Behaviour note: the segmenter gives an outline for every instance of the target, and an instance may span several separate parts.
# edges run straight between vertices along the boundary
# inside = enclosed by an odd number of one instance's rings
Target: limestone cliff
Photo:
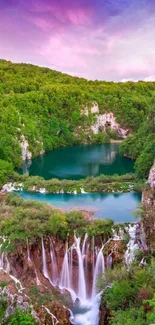
[[[155,187],[155,161],[154,164],[150,171],[148,181],[149,184],[151,189],[154,189]]]
[[[22,159],[23,161],[30,160],[31,160],[32,156],[32,154],[29,150],[29,144],[27,140],[26,140],[24,135],[21,135],[20,144],[22,152]]]
[[[142,198],[143,210],[144,211],[143,214],[142,222],[145,234],[146,242],[147,245],[149,249],[152,253],[155,252],[155,164],[154,164],[150,171],[148,182],[149,186],[149,188],[143,192]]]
[[[116,118],[112,112],[107,112],[103,114],[100,114],[98,103],[94,102],[93,102],[91,106],[91,107],[86,106],[82,108],[81,115],[89,116],[90,114],[94,115],[95,121],[92,125],[91,127],[91,131],[96,135],[100,132],[106,133],[106,131],[107,127],[108,127],[117,132],[118,136],[123,139],[129,134],[129,130],[121,127],[119,123],[116,120]]]
[[[96,121],[94,125],[92,125],[92,130],[94,134],[98,134],[100,131],[104,131],[102,132],[106,133],[106,128],[109,127],[117,132],[118,136],[123,139],[128,135],[129,131],[128,129],[123,129],[117,122],[115,117],[113,113],[109,112],[111,113],[100,114],[96,116]]]

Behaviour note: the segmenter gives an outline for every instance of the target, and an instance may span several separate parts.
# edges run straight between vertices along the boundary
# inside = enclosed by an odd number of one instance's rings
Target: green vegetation
[[[10,316],[8,321],[7,321],[6,325],[37,325],[37,324],[34,319],[32,315],[30,313],[22,311],[21,309],[18,309],[14,314]]]
[[[146,177],[148,176],[148,172],[152,166],[155,158],[155,111],[153,117],[153,113],[145,123],[144,121],[138,130],[138,131],[131,136],[127,137],[121,144],[120,147],[120,151],[121,153],[133,158],[136,159],[135,168],[137,174],[139,178]]]
[[[2,185],[9,180],[9,178],[13,173],[13,165],[10,163],[4,160],[0,159],[0,189]]]
[[[46,180],[44,178],[37,176],[20,175],[15,172],[11,179],[15,182],[14,185],[18,190],[18,184],[23,183],[23,190],[32,192],[39,191],[40,188],[44,188],[50,193],[55,193],[63,191],[73,193],[76,189],[77,193],[81,193],[81,189],[84,189],[85,192],[127,192],[131,190],[140,191],[145,187],[145,181],[141,181],[136,178],[135,174],[128,174],[120,176],[118,175],[101,175],[97,177],[89,177],[82,179],[78,181],[74,180],[60,180],[56,179]]]
[[[121,83],[94,81],[88,81],[82,78],[77,78],[46,68],[42,68],[28,64],[12,64],[10,61],[0,60],[0,140],[0,156],[4,163],[1,169],[0,181],[0,185],[7,180],[6,172],[9,168],[8,177],[13,167],[18,167],[21,163],[21,149],[19,143],[23,134],[29,145],[29,149],[32,153],[33,157],[39,154],[43,150],[47,151],[62,146],[78,144],[80,143],[109,142],[111,138],[117,139],[116,133],[112,129],[107,128],[107,134],[103,135],[102,132],[96,136],[92,134],[91,126],[95,121],[96,117],[90,110],[94,102],[98,103],[100,115],[107,112],[113,112],[121,126],[130,130],[133,135],[123,142],[121,146],[121,152],[130,156],[136,158],[135,170],[139,177],[147,177],[148,171],[152,163],[155,156],[154,149],[154,124],[155,82],[150,82],[146,83],[144,82],[132,83],[134,82]],[[87,106],[89,113],[88,115],[82,114]],[[6,165],[5,161],[11,164],[12,165]]]
[[[128,270],[123,267],[118,267],[111,270],[106,270],[103,277],[99,278],[98,285],[99,289],[103,289],[106,288],[102,299],[102,304],[108,309],[109,319],[108,324],[115,325],[125,325],[123,324],[132,325],[148,325],[155,322],[155,298],[154,294],[155,288],[155,276],[154,278],[155,265],[152,259],[150,263],[146,268],[140,268],[138,265],[138,261]]]
[[[0,294],[0,322],[1,322],[5,315],[6,310],[8,305],[7,301],[2,298]]]
[[[72,237],[74,234],[75,229],[78,235],[84,235],[87,231],[90,236],[96,235],[101,237],[103,241],[106,241],[108,237],[112,234],[113,220],[93,220],[91,221],[84,217],[84,213],[77,211],[72,211],[68,213],[65,213],[55,209],[48,205],[44,204],[34,201],[26,201],[21,198],[15,194],[8,194],[5,202],[0,203],[0,233],[7,237],[7,240],[3,243],[2,248],[3,251],[12,252],[14,245],[18,246],[18,244],[26,243],[27,238],[31,243],[36,242],[40,238],[46,235],[51,235],[55,236],[59,239],[65,240],[68,234]]]

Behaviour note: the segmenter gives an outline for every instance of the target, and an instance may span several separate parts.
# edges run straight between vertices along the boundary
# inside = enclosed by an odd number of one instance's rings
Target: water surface
[[[106,218],[114,220],[114,222],[133,222],[136,220],[133,213],[137,207],[141,200],[141,194],[133,192],[116,194],[112,193],[99,193],[77,194],[78,195],[70,194],[51,194],[31,193],[22,191],[20,194],[24,199],[31,199],[36,200],[50,204],[67,211],[74,209],[78,209],[92,211],[94,212],[94,218]]]
[[[19,171],[20,172],[27,172],[31,175],[36,175],[44,177],[46,179],[56,178],[61,179],[72,179],[76,180],[84,178],[88,176],[96,176],[102,174],[110,175],[117,174],[122,175],[128,173],[133,172],[133,161],[130,159],[120,155],[119,152],[119,144],[96,144],[94,145],[86,145],[66,147],[62,148],[56,149],[36,158],[32,160],[32,164],[25,163]]]

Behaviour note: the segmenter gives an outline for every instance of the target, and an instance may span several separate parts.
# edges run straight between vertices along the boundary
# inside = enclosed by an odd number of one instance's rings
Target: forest
[[[121,144],[120,149],[121,153],[126,155],[135,159],[135,171],[140,179],[148,176],[148,172],[155,158],[155,139],[154,135],[155,131],[155,82],[144,82],[140,81],[136,83],[132,82],[121,83],[96,81],[89,81],[85,79],[70,76],[56,71],[27,64],[14,64],[9,61],[0,60],[0,159],[0,184],[2,185],[12,173],[13,169],[21,165],[21,148],[19,144],[22,134],[29,143],[29,149],[34,157],[44,150],[48,151],[58,147],[62,146],[86,143],[103,143],[110,142],[110,138],[117,136],[112,132],[105,134],[92,135],[91,126],[95,119],[94,114],[89,113],[88,116],[80,113],[86,107],[90,108],[93,103],[97,103],[99,107],[99,114],[103,114],[107,112],[113,112],[121,126],[130,130],[130,135]]]

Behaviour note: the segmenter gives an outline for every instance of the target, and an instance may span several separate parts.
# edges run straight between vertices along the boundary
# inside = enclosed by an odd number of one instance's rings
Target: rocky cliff
[[[145,234],[146,239],[146,243],[150,251],[153,253],[155,252],[155,164],[154,164],[150,171],[149,176],[148,183],[149,187],[143,193],[142,197],[143,211],[142,222]]]
[[[129,133],[129,129],[126,129],[121,126],[117,121],[115,115],[111,112],[105,112],[104,114],[100,114],[99,106],[98,103],[94,102],[93,102],[91,106],[92,107],[86,107],[88,106],[83,107],[81,111],[81,115],[83,115],[87,116],[92,115],[94,116],[94,121],[91,126],[91,130],[95,136],[96,135],[100,132],[107,134],[106,133],[107,128],[111,128],[110,129],[115,131],[120,138],[124,139]]]
[[[149,175],[148,181],[149,185],[152,190],[155,189],[155,161],[154,164],[151,169]]]

